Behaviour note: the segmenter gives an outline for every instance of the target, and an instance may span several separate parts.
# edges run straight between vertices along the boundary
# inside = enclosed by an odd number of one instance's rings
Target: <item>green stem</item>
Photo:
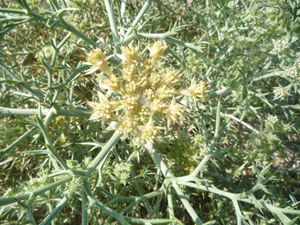
[[[118,43],[120,39],[119,37],[118,30],[114,13],[113,6],[111,0],[104,0],[105,4],[109,19],[111,29],[113,37],[115,49],[114,52],[120,54],[121,52],[121,51],[117,44]]]
[[[202,169],[210,159],[211,157],[212,159],[212,155],[210,154],[206,154],[203,159],[202,159],[200,163],[195,169],[192,173],[191,175],[193,176],[197,176],[197,175]]]
[[[27,14],[27,10],[14,9],[4,8],[0,8],[0,12],[7,13],[20,14],[25,15]]]
[[[227,94],[231,94],[232,90],[232,89],[227,87],[222,89],[209,93],[209,97],[212,98],[218,96]]]
[[[121,35],[122,35],[126,34],[124,32],[124,27],[126,26],[124,26],[126,22],[125,18],[125,14],[126,10],[127,0],[123,0],[121,3],[121,18],[123,27],[122,25],[121,28]]]
[[[168,207],[169,217],[170,219],[174,218],[171,216],[175,216],[174,207],[172,195],[172,189],[167,189],[167,195]]]
[[[31,88],[24,82],[20,80],[10,71],[6,65],[4,65],[0,60],[0,65],[11,78],[14,81],[18,82],[19,84],[20,85],[30,92],[33,95],[39,98],[40,98],[41,101],[44,101],[44,97],[43,94],[40,93],[36,91]]]
[[[88,219],[87,214],[87,197],[86,192],[85,194],[83,187],[82,190],[82,225],[87,225],[88,223],[87,224]]]
[[[39,110],[37,109],[18,109],[12,108],[0,107],[0,115],[25,115],[29,116],[34,115],[39,113]],[[73,110],[59,109],[56,115],[59,116],[66,116],[73,117],[71,116],[78,117],[88,118],[91,116],[91,112],[87,111],[79,110]],[[48,114],[49,110],[50,109],[42,109],[41,111],[43,116],[45,116]]]
[[[153,212],[153,210],[149,201],[147,200],[149,199],[146,199],[142,202],[144,202],[146,209],[149,215],[151,215]],[[145,195],[143,190],[140,186],[138,182],[134,181],[134,184],[138,192],[138,194],[142,196],[143,195]],[[131,175],[132,177],[136,177],[137,175],[135,171],[133,171],[135,170],[131,171]]]
[[[198,225],[202,225],[203,223],[197,214],[180,188],[176,183],[173,183],[172,185],[175,190],[177,194],[177,195],[181,201],[192,218],[195,224]],[[155,149],[152,148],[151,150],[148,149],[150,153],[152,158],[162,172],[165,178],[174,178],[174,176],[170,169],[167,167]]]
[[[32,128],[26,132],[24,134],[11,144],[9,146],[2,150],[0,150],[0,155],[5,154],[15,147],[20,143],[32,133],[38,128],[34,127]]]
[[[64,169],[65,170],[69,170],[69,168],[65,162],[57,152],[54,147],[52,143],[52,141],[49,136],[48,131],[46,126],[50,124],[51,120],[57,115],[57,111],[53,108],[51,108],[46,118],[45,125],[43,122],[38,116],[36,118],[38,122],[39,127],[43,135],[45,140],[45,144],[50,154],[50,158],[53,162],[53,165],[57,167],[55,168],[58,170],[60,170],[56,165],[58,161],[60,164]]]
[[[87,37],[79,31],[73,26],[68,23],[60,14],[59,17],[58,17],[61,24],[69,31],[73,33],[85,41],[89,44],[93,46],[93,47],[97,47],[97,43],[96,43],[89,38]]]
[[[110,151],[112,148],[119,140],[122,135],[122,133],[120,133],[117,131],[116,130],[114,134],[102,149],[96,157],[92,162],[87,168],[85,171],[88,177],[92,174],[92,173],[98,166],[101,162],[106,156]]]
[[[143,6],[141,10],[137,16],[132,24],[132,27],[130,27],[126,34],[124,38],[125,39],[130,35],[133,30],[133,27],[136,27],[139,22],[142,18],[144,14],[145,14],[149,7],[152,1],[153,0],[147,0]]]
[[[220,113],[223,115],[223,116],[231,118],[236,121],[247,127],[249,129],[256,133],[260,133],[259,131],[254,128],[250,125],[246,123],[240,119],[235,117],[235,116],[227,114]]]
[[[89,198],[90,203],[90,207],[95,205],[97,206],[106,213],[112,216],[117,219],[120,223],[126,225],[127,223],[122,215],[121,215],[105,205],[101,204],[97,199],[95,199],[93,194],[90,189],[88,182],[85,180],[83,180],[83,188],[86,194]]]
[[[53,211],[53,202],[50,202],[47,204],[49,208],[49,213],[50,215]],[[52,219],[51,224],[51,225],[55,225],[56,224],[54,219],[53,221]]]
[[[71,181],[72,180],[72,176],[70,176],[62,180],[56,182],[44,187],[37,189],[34,193],[36,196],[41,194],[47,191],[57,187],[61,185]],[[0,201],[0,206],[8,205],[14,203],[15,203],[18,201],[26,200],[32,195],[28,193],[29,194],[26,194],[18,196],[7,198],[1,198]]]
[[[67,196],[64,196],[59,203],[55,208],[45,219],[45,220],[40,223],[40,225],[48,225],[50,222],[51,220],[52,222],[59,213],[60,213],[63,208],[67,204],[69,200]]]
[[[90,67],[89,65],[85,65],[83,66],[79,67],[81,68],[74,69],[70,76],[68,77],[59,85],[52,87],[52,89],[60,89],[67,85],[70,82],[77,78],[81,73],[82,72],[85,70],[89,69]]]

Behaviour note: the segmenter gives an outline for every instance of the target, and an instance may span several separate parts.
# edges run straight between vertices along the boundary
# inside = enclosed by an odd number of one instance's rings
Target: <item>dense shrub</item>
[[[211,1],[197,0],[147,1],[53,0],[9,0],[0,2],[0,105],[0,224],[246,224],[296,224],[300,222],[299,193],[300,56],[299,49],[300,21],[298,0],[217,0]]]

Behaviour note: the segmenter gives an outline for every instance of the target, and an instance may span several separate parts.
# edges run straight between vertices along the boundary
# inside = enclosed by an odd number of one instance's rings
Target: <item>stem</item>
[[[87,215],[87,197],[86,192],[85,194],[83,187],[82,190],[82,225],[86,225],[88,224],[87,221],[88,220]]]
[[[116,23],[116,20],[114,14],[112,3],[110,0],[104,0],[105,4],[109,19],[111,29],[113,37],[115,49],[114,52],[120,54],[121,52],[121,51],[117,44],[119,41],[120,40]]]
[[[24,134],[11,144],[9,146],[2,150],[0,150],[0,155],[5,154],[15,147],[20,143],[32,133],[38,128],[34,127],[32,128],[26,132]]]
[[[132,27],[130,27],[126,34],[124,38],[125,39],[130,35],[133,30],[133,27],[136,27],[139,22],[143,16],[144,14],[148,9],[148,8],[150,5],[152,1],[153,0],[147,0],[139,13],[132,24]]]
[[[75,69],[74,70],[69,77],[66,78],[61,84],[51,88],[54,89],[60,89],[64,87],[66,85],[73,80],[77,78],[77,76],[79,76],[83,71],[88,69],[89,68],[91,67],[87,65],[84,65],[79,68]]]
[[[53,211],[53,204],[54,203],[50,202],[47,204],[49,209],[49,213],[50,215]],[[55,225],[56,224],[54,219],[53,221],[52,219],[51,224],[51,225]]]
[[[218,103],[216,116],[216,120],[214,136],[211,144],[209,148],[208,152],[202,160],[200,164],[197,167],[192,173],[191,175],[193,176],[197,176],[197,175],[210,158],[214,155],[210,154],[212,153],[216,142],[219,134],[220,126],[220,117],[221,99],[222,95],[221,95],[219,100]]]
[[[54,220],[54,219],[60,212],[63,208],[68,202],[68,200],[69,200],[67,196],[64,196],[63,198],[52,212],[46,217],[44,221],[39,224],[41,225],[45,225],[49,224],[49,222]]]
[[[192,173],[191,176],[197,176],[197,175],[206,164],[212,156],[211,154],[206,154],[203,159],[202,159],[200,163],[195,169]]]
[[[203,224],[203,223],[196,213],[186,197],[180,188],[176,183],[171,184],[174,188],[178,196],[188,212],[192,218],[196,225],[200,225]],[[147,149],[150,153],[152,158],[162,172],[165,178],[173,178],[175,177],[170,170],[166,165],[158,154],[156,150],[152,148],[151,150]]]
[[[34,115],[39,113],[39,110],[37,109],[18,109],[12,108],[0,107],[0,115],[25,115],[29,116]],[[73,110],[59,109],[56,115],[59,116],[68,116],[73,117],[71,116],[78,117],[88,118],[91,116],[91,112],[87,111],[79,110]],[[49,109],[42,109],[41,112],[42,112],[42,116],[46,116],[49,111]]]
[[[27,10],[14,9],[4,8],[0,8],[0,12],[7,13],[13,13],[18,14],[27,15]]]
[[[114,134],[102,149],[97,156],[93,161],[87,168],[85,171],[88,177],[92,174],[92,173],[98,166],[101,162],[106,156],[110,151],[114,145],[118,142],[122,134],[117,131],[116,130]]]
[[[90,206],[92,206],[96,205],[97,206],[106,213],[112,216],[117,219],[120,223],[126,225],[127,223],[122,215],[116,212],[110,208],[105,205],[101,204],[96,198],[95,200],[93,193],[92,193],[88,183],[86,180],[83,180],[83,188],[85,192],[88,197],[90,202]]]
[[[73,33],[85,41],[89,44],[93,46],[93,47],[97,47],[97,43],[96,43],[89,38],[87,37],[79,31],[73,26],[68,23],[60,14],[59,16],[59,20],[62,25],[69,31]]]
[[[125,22],[126,24],[125,16],[127,1],[128,0],[123,0],[121,3],[121,19],[123,24],[122,24],[123,26],[121,26],[121,35],[124,35],[125,33],[124,28]]]
[[[40,188],[35,191],[34,192],[34,193],[36,196],[41,194],[47,191],[57,187],[60,185],[64,184],[71,181],[72,179],[72,177],[70,176],[66,178],[57,182],[51,184],[45,187]],[[1,198],[0,201],[0,206],[2,206],[10,204],[15,203],[18,201],[27,200],[31,195],[32,194],[28,193],[23,195],[7,198]]]
[[[5,72],[10,76],[12,80],[18,82],[19,84],[20,85],[30,92],[33,95],[39,98],[40,98],[41,101],[44,101],[44,97],[41,93],[36,91],[31,88],[24,82],[20,80],[10,71],[6,65],[4,65],[0,60],[0,66],[4,68]]]

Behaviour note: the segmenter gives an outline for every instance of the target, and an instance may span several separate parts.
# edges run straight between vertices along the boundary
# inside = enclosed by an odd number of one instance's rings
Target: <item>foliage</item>
[[[35,0],[0,1],[0,116],[0,195],[0,224],[203,224],[296,224],[300,222],[299,193],[300,56],[299,49],[300,19],[298,0],[216,0],[212,1],[196,0],[95,1]]]

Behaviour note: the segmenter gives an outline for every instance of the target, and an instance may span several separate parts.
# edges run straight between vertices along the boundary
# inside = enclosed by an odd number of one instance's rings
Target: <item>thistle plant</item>
[[[112,120],[116,122],[111,128],[115,128],[126,137],[130,134],[137,141],[146,141],[149,149],[152,149],[151,145],[154,139],[156,139],[158,131],[163,128],[154,125],[154,118],[167,118],[167,124],[169,128],[172,122],[176,122],[183,118],[184,110],[184,106],[176,102],[176,96],[185,95],[193,98],[196,104],[196,99],[205,100],[205,85],[203,81],[197,84],[194,77],[190,87],[183,89],[181,85],[180,71],[171,70],[167,68],[167,72],[164,74],[157,69],[164,66],[160,61],[165,59],[164,52],[167,48],[162,41],[155,41],[152,46],[147,48],[150,50],[149,58],[140,56],[139,53],[139,47],[131,44],[121,47],[122,54],[119,55],[122,60],[121,66],[122,70],[122,75],[118,76],[109,69],[107,60],[112,57],[104,54],[101,49],[97,49],[88,54],[87,61],[92,65],[92,69],[88,73],[94,72],[98,70],[102,71],[107,76],[100,80],[100,86],[107,90],[106,96],[98,90],[99,103],[91,102],[87,103],[95,110],[90,119],[97,119],[101,118],[103,123],[108,120]],[[118,96],[118,101],[109,101],[107,96]]]
[[[155,224],[285,224],[299,224],[299,128],[300,124],[299,87],[299,39],[300,27],[298,2],[277,0],[189,1],[174,0],[114,1],[15,0],[0,2],[0,224],[7,224]]]

